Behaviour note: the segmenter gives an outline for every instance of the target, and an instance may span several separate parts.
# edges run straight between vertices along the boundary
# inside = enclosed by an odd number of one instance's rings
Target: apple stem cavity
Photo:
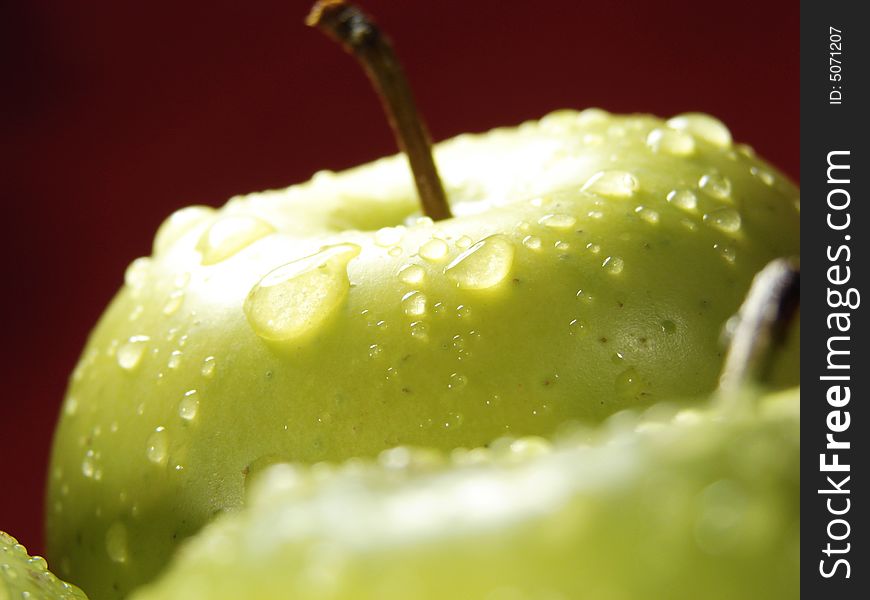
[[[734,319],[736,324],[730,328],[730,342],[719,384],[719,399],[740,397],[739,391],[748,385],[764,382],[776,352],[784,342],[789,328],[798,312],[800,300],[800,267],[798,258],[780,258],[770,262],[756,275],[745,300]]]
[[[306,20],[307,25],[318,28],[358,59],[378,93],[390,124],[399,146],[408,158],[424,214],[435,221],[452,217],[446,195],[432,153],[431,141],[424,123],[417,109],[408,83],[389,40],[380,30],[370,17],[356,7],[341,0],[321,0],[314,5]]]

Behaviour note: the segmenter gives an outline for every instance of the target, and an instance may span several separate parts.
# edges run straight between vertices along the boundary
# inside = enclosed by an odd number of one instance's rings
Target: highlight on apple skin
[[[47,506],[48,553],[63,575],[81,585],[96,598],[117,598],[155,577],[179,543],[221,513],[240,507],[247,477],[271,462],[313,463],[371,456],[400,444],[448,450],[482,446],[503,435],[550,435],[565,421],[600,422],[625,408],[642,409],[664,399],[703,397],[714,389],[721,364],[720,332],[743,298],[755,273],[772,258],[799,254],[799,192],[795,186],[746,146],[734,143],[726,126],[710,116],[689,113],[665,121],[648,115],[618,116],[594,109],[558,111],[537,121],[478,135],[466,134],[437,145],[435,152],[454,217],[436,223],[420,214],[404,156],[394,156],[342,173],[319,172],[306,184],[231,199],[223,208],[190,207],[173,214],[157,231],[152,255],[132,261],[122,287],[94,330],[72,376],[53,446]],[[786,383],[797,383],[797,367],[784,368]]]

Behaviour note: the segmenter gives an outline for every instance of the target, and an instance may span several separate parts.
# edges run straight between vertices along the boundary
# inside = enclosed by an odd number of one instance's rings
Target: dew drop
[[[672,190],[667,196],[667,201],[683,210],[691,212],[697,208],[697,196],[693,191],[686,189],[681,190]]]
[[[224,261],[259,240],[275,232],[275,228],[260,218],[250,215],[228,215],[217,220],[203,232],[195,248],[202,254],[202,265],[212,265]]]
[[[610,170],[608,171],[601,171],[591,176],[581,188],[582,191],[599,194],[603,196],[618,198],[625,198],[630,197],[640,188],[639,183],[636,177],[630,173],[618,170]]]
[[[389,256],[394,257],[398,257],[402,255],[403,251],[401,247],[400,246],[391,247],[388,251]]]
[[[192,206],[178,210],[168,217],[159,227],[155,237],[153,248],[155,254],[161,254],[166,251],[195,226],[211,216],[216,212],[213,208],[204,206]]]
[[[444,259],[447,255],[449,249],[447,243],[443,240],[439,238],[433,238],[422,245],[419,250],[419,255],[425,259],[431,261],[439,261]]]
[[[550,228],[563,230],[572,228],[576,223],[576,219],[573,215],[565,214],[549,214],[542,217],[538,222],[540,224]]]
[[[455,390],[461,389],[467,385],[467,376],[457,373],[453,373],[449,376],[448,385],[448,389]]]
[[[634,395],[641,389],[641,383],[638,371],[633,367],[629,367],[623,371],[617,376],[615,384],[617,393],[621,395]]]
[[[116,359],[119,366],[126,371],[133,371],[140,363],[148,342],[150,341],[150,337],[143,335],[137,335],[129,338],[128,341],[121,345],[116,352]]]
[[[634,212],[644,221],[650,224],[658,224],[660,219],[660,215],[657,211],[641,206],[637,206]]]
[[[484,289],[492,287],[504,281],[508,276],[512,267],[514,255],[514,245],[507,237],[501,234],[495,234],[482,240],[459,255],[446,267],[445,274],[456,283],[459,288],[468,289]]]
[[[107,531],[105,539],[106,549],[108,556],[113,562],[122,563],[127,563],[129,556],[126,527],[119,520],[111,525]]]
[[[664,320],[659,324],[663,332],[669,335],[676,333],[677,327],[675,322],[671,320]]]
[[[725,243],[716,243],[713,247],[728,263],[733,264],[736,262],[736,251],[732,245]]]
[[[769,186],[773,185],[775,181],[773,174],[766,170],[758,167],[754,166],[750,168],[750,173],[754,176],[758,178],[765,184]]]
[[[94,478],[97,469],[93,450],[89,449],[86,453],[81,465],[82,474],[88,479]]]
[[[523,240],[523,245],[527,248],[534,250],[539,250],[542,246],[542,242],[541,238],[533,235],[527,235]]]
[[[725,125],[717,119],[708,115],[699,113],[686,113],[672,118],[667,121],[667,125],[673,129],[689,133],[716,146],[723,148],[730,146],[732,139],[731,133]]]
[[[473,244],[473,240],[469,237],[464,235],[457,239],[455,243],[458,248],[463,250],[469,248]]]
[[[184,299],[184,290],[177,289],[171,292],[163,308],[163,315],[170,316],[177,312],[181,305]]]
[[[427,297],[421,292],[415,290],[404,295],[402,299],[402,307],[405,314],[409,316],[420,316],[425,314],[427,306]]]
[[[425,271],[421,266],[413,264],[408,264],[401,268],[398,274],[400,280],[404,283],[412,285],[420,284],[425,279]]]
[[[400,243],[404,236],[404,228],[400,226],[401,227],[385,227],[380,229],[375,232],[375,243],[382,247],[390,247]]]
[[[379,344],[371,344],[368,349],[368,356],[373,359],[377,358],[382,355],[383,349]]]
[[[131,311],[127,319],[132,322],[138,320],[144,312],[144,306],[140,304],[134,307]]]
[[[184,395],[179,405],[179,416],[186,421],[191,421],[196,418],[199,407],[199,396],[197,390],[189,390]]]
[[[244,311],[249,322],[255,332],[264,339],[282,341],[294,339],[313,331],[325,323],[347,296],[350,286],[346,264],[360,253],[361,248],[354,244],[347,243],[322,248],[318,253],[286,264],[275,269],[262,278],[250,291],[244,303]]]
[[[216,360],[214,356],[208,356],[203,360],[200,371],[202,376],[209,378],[213,377],[215,372],[216,364]]]
[[[168,459],[168,454],[169,444],[168,433],[163,426],[159,426],[155,430],[149,437],[146,444],[146,455],[149,461],[153,463],[161,466],[165,465]]]
[[[587,331],[586,323],[578,319],[574,319],[569,322],[569,334],[572,336],[582,336],[586,335]]]
[[[606,269],[609,273],[614,274],[618,274],[622,272],[624,267],[624,260],[617,256],[609,256],[602,262],[602,267]]]
[[[173,370],[178,368],[181,364],[182,358],[182,352],[178,350],[174,350],[171,354],[166,367]]]
[[[718,173],[709,173],[702,176],[699,181],[699,188],[712,197],[723,200],[729,199],[731,195],[731,183],[728,178]]]
[[[76,415],[79,406],[78,399],[74,396],[69,396],[66,400],[64,406],[64,411],[66,415],[71,416]]]
[[[649,133],[646,139],[647,146],[655,152],[669,154],[677,156],[688,156],[694,153],[695,149],[695,141],[690,132],[671,129],[656,128]]]
[[[737,211],[731,208],[725,207],[713,211],[704,215],[703,218],[704,222],[721,231],[728,233],[735,233],[741,229],[741,216]]]
[[[599,244],[591,243],[587,243],[586,248],[588,250],[594,254],[598,254],[600,252],[601,248]]]
[[[410,324],[410,330],[412,337],[419,341],[425,342],[429,340],[428,327],[426,323],[422,321],[415,321]]]
[[[554,244],[554,248],[561,251],[566,251],[570,249],[570,243],[565,241],[556,241]]]

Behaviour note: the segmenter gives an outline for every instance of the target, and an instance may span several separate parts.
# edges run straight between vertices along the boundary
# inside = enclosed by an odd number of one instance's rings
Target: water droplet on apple
[[[174,370],[180,366],[182,358],[182,351],[176,350],[171,353],[167,364],[167,368]]]
[[[213,377],[215,372],[216,364],[216,360],[214,356],[207,356],[203,361],[200,371],[202,376],[209,378]]]
[[[466,289],[483,289],[495,286],[505,280],[508,276],[512,267],[514,255],[514,246],[510,239],[501,234],[495,234],[482,240],[455,258],[445,269],[445,274],[456,283],[458,287]]]
[[[427,306],[427,297],[421,292],[415,290],[404,295],[402,299],[402,307],[405,314],[411,316],[420,316],[425,314]]]
[[[410,330],[412,337],[418,340],[424,342],[429,340],[428,329],[427,324],[423,321],[415,321],[410,324]]]
[[[570,249],[570,243],[568,242],[559,240],[554,243],[554,248],[560,251],[566,251]]]
[[[523,245],[528,248],[532,250],[539,250],[542,246],[542,241],[540,237],[532,235],[527,235],[523,240]]]
[[[129,556],[126,526],[119,521],[115,521],[107,531],[105,539],[106,550],[109,557],[113,562],[120,563],[127,563]]]
[[[667,125],[675,130],[687,132],[718,147],[724,148],[730,146],[732,142],[732,137],[730,132],[726,126],[719,120],[706,114],[696,113],[687,113],[672,118],[667,121]]]
[[[764,169],[760,168],[756,166],[750,167],[750,173],[754,176],[760,179],[765,185],[771,186],[775,183],[775,179],[772,173]]]
[[[667,200],[674,205],[683,210],[691,212],[697,208],[697,196],[693,191],[686,189],[681,190],[672,190],[667,196]]]
[[[690,132],[671,129],[657,128],[649,133],[646,139],[647,146],[655,152],[665,153],[677,156],[688,156],[694,153],[695,149],[695,141]]]
[[[713,227],[727,233],[735,233],[740,230],[742,222],[740,214],[735,210],[731,208],[725,207],[713,211],[704,215],[703,218],[704,222]]]
[[[398,274],[400,280],[404,283],[412,285],[420,284],[425,279],[425,271],[421,266],[414,264],[408,264],[401,268]]]
[[[616,389],[617,393],[624,396],[627,395],[634,395],[641,390],[641,383],[637,369],[633,367],[629,367],[623,371],[617,376],[616,383]]]
[[[404,236],[404,227],[399,226],[395,227],[385,227],[380,229],[375,232],[375,243],[382,247],[390,247],[400,243]]]
[[[586,323],[581,320],[577,319],[572,319],[569,323],[569,335],[576,336],[582,336],[586,335],[587,331]]]
[[[675,333],[677,329],[676,323],[671,320],[663,320],[660,324],[663,332],[670,335]]]
[[[116,352],[116,359],[119,366],[124,370],[131,371],[135,369],[140,363],[150,338],[144,335],[137,335],[129,338],[127,342],[121,345]]]
[[[158,426],[155,430],[149,437],[146,443],[146,455],[149,461],[157,465],[163,466],[167,463],[168,457],[169,444],[168,433],[164,426]]]
[[[730,199],[731,193],[731,182],[727,177],[713,171],[702,176],[699,181],[699,186],[702,191],[715,198],[722,200]]]
[[[170,316],[176,313],[182,304],[184,299],[184,290],[176,289],[171,292],[163,308],[163,315]]]
[[[138,320],[144,312],[144,306],[140,304],[133,308],[128,316],[128,320],[132,322]]]
[[[542,217],[538,222],[540,224],[553,229],[571,229],[576,223],[576,219],[573,215],[565,214],[549,214]]]
[[[471,314],[471,310],[468,306],[460,304],[456,308],[456,316],[460,318],[468,318]]]
[[[448,389],[455,390],[461,389],[466,386],[467,382],[467,377],[459,373],[453,373],[449,376],[448,385]]]
[[[609,256],[603,261],[602,265],[609,273],[614,274],[618,274],[622,272],[624,268],[624,260],[617,256]]]
[[[473,240],[469,237],[463,235],[457,239],[455,243],[458,248],[463,250],[469,248],[473,244]]]
[[[647,208],[643,206],[639,206],[635,208],[635,213],[644,221],[650,224],[654,225],[659,223],[660,217],[659,213],[653,209]]]
[[[152,259],[148,257],[141,257],[132,261],[125,270],[124,279],[126,285],[135,290],[142,288],[146,283],[149,277],[152,265]]]
[[[295,339],[320,327],[343,302],[350,289],[347,265],[362,249],[354,244],[346,243],[323,248],[317,253],[280,266],[263,277],[250,291],[244,303],[244,312],[254,331],[264,339],[283,341]]]
[[[736,252],[735,248],[731,245],[727,243],[716,243],[713,247],[728,263],[733,264],[736,262]]]
[[[585,246],[587,250],[588,250],[594,254],[598,254],[599,253],[601,248],[599,244],[592,243],[590,242]]]
[[[258,240],[275,232],[275,228],[270,224],[259,218],[251,215],[228,215],[217,220],[203,232],[196,246],[197,250],[202,254],[202,265],[213,265],[229,258]]]
[[[444,259],[447,255],[449,249],[447,243],[443,240],[439,238],[433,238],[422,245],[418,252],[420,256],[429,261],[439,261]]]
[[[186,421],[191,421],[195,419],[197,415],[199,407],[199,396],[197,390],[193,389],[186,392],[183,397],[179,405],[179,416]]]
[[[544,438],[536,436],[528,436],[511,442],[509,448],[510,460],[522,460],[542,456],[548,454],[552,451],[552,444]]]
[[[154,254],[161,254],[166,251],[194,227],[212,216],[215,212],[214,208],[203,206],[190,206],[179,210],[170,215],[159,227],[155,237],[153,248]]]
[[[634,175],[625,171],[615,170],[599,171],[591,176],[582,187],[580,191],[584,191],[614,198],[624,198],[631,197],[640,187],[638,180]]]
[[[388,250],[388,255],[392,257],[398,257],[402,255],[403,251],[401,247],[399,246],[394,246]]]
[[[90,479],[94,477],[96,470],[96,465],[95,461],[94,452],[91,448],[86,453],[81,465],[81,469],[82,473],[85,477]]]
[[[77,412],[79,404],[78,399],[74,396],[68,396],[64,404],[64,411],[66,415],[70,416],[74,416]]]
[[[371,344],[368,349],[368,353],[369,357],[373,359],[377,358],[382,355],[383,349],[379,344]]]

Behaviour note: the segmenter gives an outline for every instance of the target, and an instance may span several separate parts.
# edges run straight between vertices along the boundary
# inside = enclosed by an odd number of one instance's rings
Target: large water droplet
[[[455,281],[458,287],[468,289],[483,289],[495,286],[505,280],[508,276],[512,267],[515,249],[510,239],[501,234],[496,234],[482,240],[458,256],[446,267],[445,272],[448,277]]]
[[[735,210],[731,208],[725,207],[713,211],[709,213],[705,214],[703,218],[704,222],[726,233],[735,233],[740,230],[742,221],[739,213]]]
[[[608,197],[621,198],[631,197],[640,187],[639,183],[636,177],[630,173],[618,170],[610,170],[606,171],[601,171],[591,176],[581,188],[582,191],[593,193]]]
[[[691,212],[697,209],[697,196],[693,191],[686,189],[681,190],[672,190],[667,196],[667,201],[683,210]]]
[[[708,115],[699,113],[686,113],[672,118],[667,121],[667,125],[674,129],[687,132],[716,146],[724,148],[730,146],[732,139],[731,133],[725,125],[717,119]]]
[[[343,302],[350,289],[347,267],[348,262],[360,253],[361,247],[348,243],[325,247],[315,254],[278,267],[265,276],[253,287],[244,303],[244,311],[250,324],[256,333],[265,339],[287,341],[313,331],[323,324]]]
[[[129,557],[127,535],[126,527],[119,521],[112,524],[107,531],[105,539],[106,549],[108,555],[113,562],[122,563],[126,563]]]
[[[439,238],[433,238],[422,245],[419,250],[419,255],[425,259],[431,261],[439,261],[445,258],[449,250],[447,243],[443,240]]]
[[[196,247],[202,256],[202,265],[212,265],[227,259],[258,240],[275,232],[275,228],[260,218],[249,215],[229,215],[221,218],[212,224],[201,236]]]
[[[621,395],[627,395],[634,396],[641,390],[642,384],[637,369],[633,367],[629,367],[623,371],[617,376],[615,384],[617,393]]]
[[[413,264],[408,264],[401,268],[398,274],[400,280],[405,283],[411,285],[416,285],[421,283],[425,277],[425,271],[421,266]]]
[[[549,214],[544,216],[539,220],[539,224],[555,229],[571,229],[576,223],[576,219],[573,215],[565,214]]]
[[[131,371],[135,369],[140,363],[150,338],[144,335],[137,335],[129,338],[127,342],[121,345],[116,352],[116,359],[119,366],[124,370]]]
[[[656,128],[649,133],[646,139],[646,144],[655,152],[664,153],[679,156],[688,156],[695,152],[695,141],[691,134],[685,131],[681,131],[672,129]]]
[[[375,243],[382,247],[391,247],[401,242],[404,236],[404,228],[400,226],[395,227],[385,227],[380,229],[375,232]]]
[[[618,274],[622,272],[624,268],[624,260],[617,256],[609,256],[603,261],[602,265],[609,273],[614,274]]]
[[[411,316],[420,316],[425,314],[427,306],[427,297],[421,292],[415,290],[404,295],[402,299],[402,306],[405,314]]]
[[[153,248],[154,254],[160,254],[166,251],[173,245],[186,233],[199,223],[212,216],[215,212],[214,208],[203,206],[192,206],[178,210],[168,217],[160,226],[155,237]]]
[[[731,195],[731,183],[729,179],[723,175],[714,172],[703,175],[699,181],[699,187],[706,193],[715,198],[723,200],[729,199]]]
[[[199,407],[199,396],[197,390],[189,390],[184,395],[179,405],[179,414],[181,418],[187,421],[191,421],[195,419],[197,415]]]
[[[455,243],[458,248],[464,250],[468,248],[473,244],[473,240],[469,237],[464,235],[457,239]]]
[[[159,426],[155,430],[149,437],[146,443],[146,455],[149,461],[153,463],[161,466],[165,465],[168,459],[169,442],[168,433],[163,426]]]

